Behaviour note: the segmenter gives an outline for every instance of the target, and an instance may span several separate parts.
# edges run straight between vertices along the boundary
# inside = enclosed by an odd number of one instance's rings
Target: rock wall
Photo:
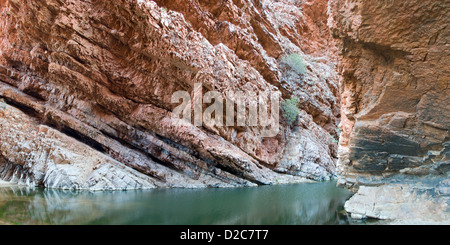
[[[448,206],[448,184],[450,165],[450,68],[450,38],[448,25],[450,18],[448,12],[450,5],[449,1],[396,1],[384,0],[378,1],[330,0],[329,5],[330,18],[329,25],[337,41],[341,59],[340,60],[342,115],[338,171],[340,176],[339,184],[357,190],[359,186],[379,186],[392,183],[392,187],[367,188],[350,200],[347,206],[351,211],[373,217],[395,218],[391,207],[385,202],[389,195],[397,204],[409,201],[410,207],[414,207],[414,200],[426,199],[432,203],[444,203]],[[412,198],[396,199],[401,195],[399,190],[403,190],[403,194]],[[406,208],[398,208],[408,217]],[[415,198],[426,192],[425,197]],[[373,211],[377,205],[378,211]]]
[[[332,178],[335,174],[337,126],[340,119],[338,79],[335,69],[336,56],[330,32],[327,26],[326,0],[296,1],[243,0],[227,1],[180,0],[176,1],[123,0],[113,1],[76,0],[72,1],[48,0],[1,0],[0,6],[0,96],[3,100],[2,104],[0,163],[2,177],[48,187],[71,188],[117,189],[167,187],[203,187],[238,186],[302,181],[306,178],[319,180]],[[194,96],[194,83],[202,83],[204,92],[213,90],[222,93],[241,90],[250,92],[279,91],[284,99],[297,95],[300,102],[300,114],[293,130],[287,130],[285,122],[281,119],[280,132],[276,137],[265,138],[258,127],[221,127],[205,125],[198,127],[188,124],[179,124],[171,118],[172,111],[177,105],[170,102],[174,91],[185,90]],[[298,74],[281,60],[288,54],[301,54],[307,68],[305,74]],[[104,172],[105,167],[117,169],[110,174]]]
[[[330,6],[334,15],[330,22],[335,36],[341,40],[341,95],[342,101],[341,170],[344,176],[359,175],[374,175],[394,173],[417,174],[437,174],[448,171],[448,159],[450,139],[449,133],[450,125],[450,93],[449,54],[448,3],[440,1],[331,1]]]

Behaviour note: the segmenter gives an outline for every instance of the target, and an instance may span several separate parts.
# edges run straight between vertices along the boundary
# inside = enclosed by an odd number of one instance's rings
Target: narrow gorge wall
[[[350,202],[346,210],[367,216],[381,218],[403,218],[425,217],[424,212],[434,219],[442,219],[445,210],[449,211],[450,129],[450,68],[449,1],[391,1],[387,0],[370,1],[330,0],[329,5],[330,17],[329,24],[334,36],[337,40],[341,58],[340,62],[342,114],[342,126],[338,170],[340,177],[339,184],[355,190],[364,186]],[[388,186],[382,184],[393,184]]]
[[[341,86],[342,110],[341,171],[349,182],[355,182],[354,176],[370,176],[393,173],[416,174],[441,174],[449,171],[450,138],[449,134],[450,124],[450,71],[448,65],[450,61],[448,1],[331,1],[330,6],[334,15],[330,22],[332,26],[333,34],[340,40],[342,81]]]
[[[2,100],[0,107],[0,171],[2,179],[49,187],[67,188],[114,189],[167,187],[200,187],[239,186],[301,181],[305,178],[317,180],[329,179],[336,175],[335,170],[340,104],[334,45],[327,24],[326,0],[301,1],[240,0],[215,2],[199,0],[170,1],[130,0],[109,1],[85,0],[66,1],[54,0],[1,0],[0,5],[0,96]],[[170,115],[177,104],[171,103],[171,95],[176,91],[185,90],[193,95],[194,83],[202,83],[204,92],[213,90],[223,94],[227,91],[279,91],[284,99],[297,95],[300,103],[300,114],[294,129],[287,131],[285,122],[281,121],[280,132],[276,137],[266,138],[261,136],[261,127],[198,127],[188,124],[176,124]],[[307,68],[305,74],[298,74],[280,60],[289,53],[302,55]]]

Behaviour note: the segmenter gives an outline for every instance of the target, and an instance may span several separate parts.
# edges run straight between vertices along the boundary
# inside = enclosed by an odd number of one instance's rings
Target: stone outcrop
[[[4,104],[0,109],[0,122],[2,126],[0,130],[1,149],[3,154],[0,160],[0,178],[9,182],[32,186],[42,185],[48,188],[103,190],[112,190],[145,189],[161,187],[205,187],[205,182],[209,185],[227,186],[252,185],[251,182],[223,173],[228,179],[215,178],[206,174],[201,176],[202,182],[196,181],[171,169],[160,166],[152,162],[140,163],[146,165],[136,166],[126,165],[56,129],[39,123],[35,118],[30,117],[16,108]],[[116,152],[127,153],[135,158],[140,157],[136,153],[114,142],[110,142]]]
[[[338,172],[340,176],[339,184],[355,190],[362,186],[379,186],[360,190],[350,201],[347,207],[353,212],[372,217],[394,217],[377,211],[378,207],[384,205],[385,210],[393,210],[391,203],[387,203],[386,198],[393,200],[402,195],[411,199],[396,199],[398,205],[406,203],[411,205],[420,200],[427,199],[434,202],[440,202],[448,197],[448,191],[438,191],[448,182],[450,166],[450,71],[448,65],[450,61],[450,38],[448,24],[450,20],[448,1],[365,1],[331,0],[329,4],[330,17],[329,22],[333,35],[337,40],[341,59],[339,68],[342,78],[340,83],[342,111]],[[418,200],[414,194],[417,189],[428,190]],[[375,210],[367,211],[363,205]],[[368,195],[375,199],[368,201]],[[405,215],[407,209],[403,209]]]
[[[345,203],[345,210],[350,213],[352,218],[358,219],[367,217],[388,220],[390,224],[450,224],[450,212],[449,207],[450,199],[448,195],[449,184],[447,179],[446,183],[436,184],[434,188],[420,183],[398,184],[392,184],[377,186],[361,186],[356,194]]]
[[[296,1],[208,1],[198,0],[159,1],[141,0],[98,1],[88,0],[65,1],[55,0],[1,0],[0,7],[0,96],[4,101],[2,105],[0,166],[4,178],[50,187],[69,188],[119,189],[165,187],[207,187],[256,185],[302,181],[306,178],[318,180],[329,179],[335,176],[337,126],[340,116],[337,77],[335,70],[335,49],[327,23],[326,0]],[[202,83],[204,92],[213,90],[222,93],[240,90],[250,92],[279,91],[285,99],[293,95],[299,98],[301,112],[294,128],[287,131],[285,123],[281,121],[280,132],[276,137],[264,138],[259,127],[221,127],[205,125],[199,127],[174,121],[171,114],[177,104],[171,103],[171,95],[176,91],[185,90],[193,95],[194,83]],[[280,60],[288,54],[301,54],[307,68],[305,74],[298,74]]]

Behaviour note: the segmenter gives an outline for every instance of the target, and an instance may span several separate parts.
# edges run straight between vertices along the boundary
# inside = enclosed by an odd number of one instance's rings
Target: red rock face
[[[340,42],[342,80],[340,85],[342,104],[342,130],[340,160],[340,172],[347,184],[373,183],[398,173],[418,175],[445,175],[449,171],[450,87],[449,58],[450,51],[448,47],[450,39],[448,24],[450,20],[448,15],[449,3],[444,1],[353,1],[338,0],[330,2],[330,12],[334,14],[329,20],[334,35]]]
[[[298,181],[303,177],[315,179],[327,179],[334,175],[337,147],[335,141],[340,114],[333,40],[326,26],[327,16],[327,1],[245,1],[146,1],[130,0],[22,1],[0,1],[0,96],[13,108],[6,109],[12,113],[19,109],[31,120],[22,120],[32,128],[46,127],[64,134],[53,138],[55,143],[75,141],[74,145],[81,143],[90,149],[114,160],[111,164],[125,167],[136,176],[146,175],[154,181],[143,178],[149,187],[184,187],[234,186]],[[300,115],[293,130],[286,131],[285,123],[281,119],[280,134],[270,138],[264,138],[259,127],[198,127],[188,124],[177,124],[172,118],[172,111],[177,105],[170,102],[173,92],[183,90],[193,94],[194,83],[202,83],[204,92],[213,90],[223,94],[227,91],[280,91],[283,97],[298,96],[300,103]],[[21,157],[34,160],[21,161],[9,151],[2,150],[0,162],[4,166],[20,166],[37,184],[50,184],[43,169],[38,175],[33,165],[54,166],[63,173],[65,168],[45,158],[33,157],[38,153],[50,153],[53,147],[36,148]],[[39,145],[42,139],[25,137],[11,126],[18,118],[4,116],[2,138],[10,139],[3,147],[16,147],[20,150],[30,142]],[[305,74],[298,74],[281,61],[282,56],[294,53],[302,55],[307,69]],[[66,185],[60,184],[55,186],[91,188],[85,179],[77,179]],[[108,177],[114,188],[122,188],[122,184],[112,181],[116,176]],[[65,154],[67,162],[72,162],[71,154]],[[98,166],[88,157],[89,166]],[[89,170],[95,175],[97,167]],[[97,183],[95,188],[103,188]]]

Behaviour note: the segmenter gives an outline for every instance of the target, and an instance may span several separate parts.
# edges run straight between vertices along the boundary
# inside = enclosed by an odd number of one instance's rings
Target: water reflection
[[[179,189],[144,191],[104,192],[71,191],[32,189],[13,187],[6,187],[0,188],[0,223],[21,224],[132,224],[184,225],[237,224],[262,225],[267,224],[277,225],[286,224],[290,225],[301,224],[348,224],[348,220],[342,209],[345,200],[350,197],[350,193],[346,190],[335,187],[335,182],[323,183],[269,186],[231,189]]]

